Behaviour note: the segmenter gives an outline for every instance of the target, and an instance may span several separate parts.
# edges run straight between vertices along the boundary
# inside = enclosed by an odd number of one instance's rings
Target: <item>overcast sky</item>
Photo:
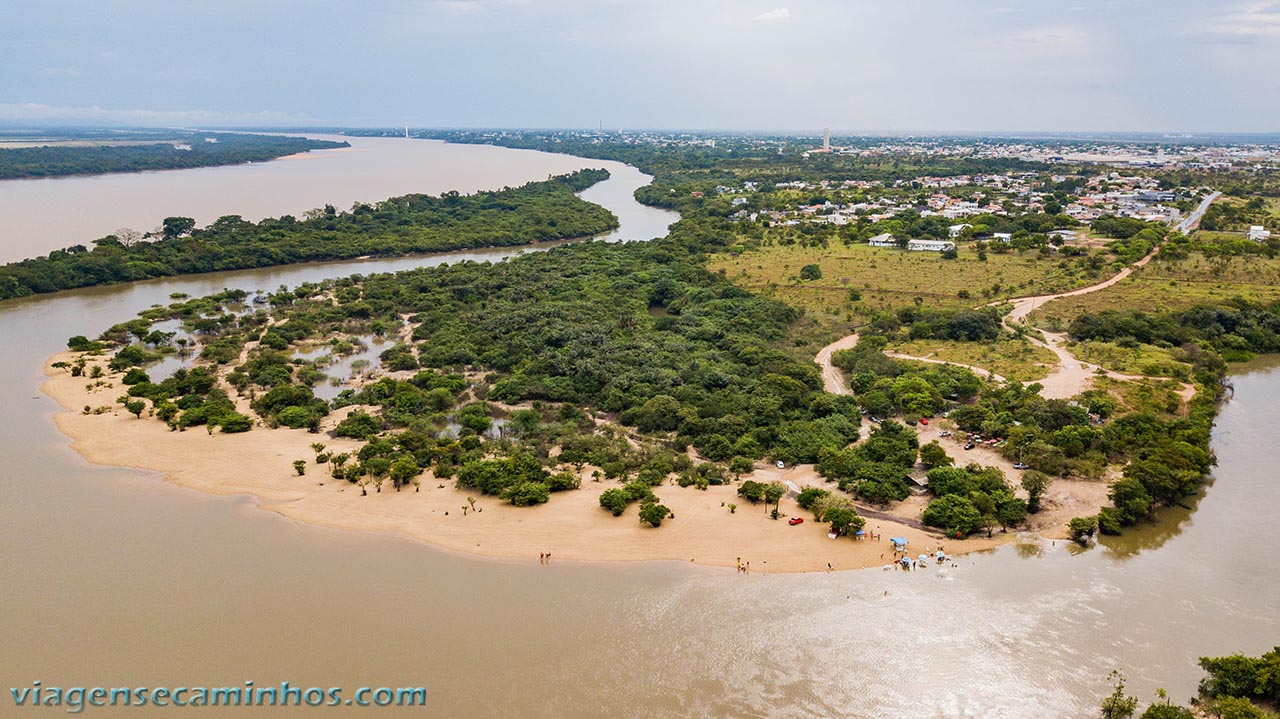
[[[0,119],[34,123],[47,120],[163,125],[412,125],[422,127],[568,127],[663,128],[883,131],[1280,131],[1280,3],[1209,0],[495,0],[0,0]]]

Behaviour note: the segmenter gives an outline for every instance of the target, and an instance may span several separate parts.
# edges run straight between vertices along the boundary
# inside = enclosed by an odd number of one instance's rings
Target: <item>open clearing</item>
[[[729,280],[744,288],[816,314],[823,314],[858,323],[878,312],[911,305],[918,296],[923,306],[932,309],[966,309],[987,300],[1028,295],[1049,294],[1090,284],[1105,275],[1090,277],[1074,272],[1074,266],[1057,257],[1041,258],[1035,253],[988,253],[988,261],[979,261],[972,248],[962,246],[957,260],[946,260],[935,253],[833,243],[829,248],[771,244],[736,256],[728,254],[713,257],[708,266],[714,271],[723,270]],[[822,279],[799,281],[800,268],[815,263],[822,271]],[[861,299],[852,299],[851,292],[856,290]]]
[[[1056,364],[1057,358],[1052,352],[1023,339],[1010,339],[994,342],[966,342],[939,340],[915,340],[907,342],[892,342],[885,348],[888,353],[979,367],[1009,379],[1025,383],[1043,379]]]

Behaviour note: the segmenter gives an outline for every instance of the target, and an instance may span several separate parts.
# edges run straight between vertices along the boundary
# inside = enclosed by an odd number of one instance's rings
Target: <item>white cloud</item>
[[[753,20],[766,22],[786,20],[792,17],[788,8],[780,8],[762,13],[756,16]]]
[[[1081,49],[1086,44],[1087,34],[1079,28],[1068,26],[1048,26],[1031,28],[1009,34],[1004,43],[1010,48],[1025,52],[1030,51],[1073,51]]]
[[[175,111],[124,109],[109,109],[96,106],[57,106],[38,103],[0,103],[0,119],[14,121],[69,122],[94,122],[143,126],[235,126],[298,125],[315,124],[315,120],[303,114],[267,110],[250,113],[229,113],[205,110],[181,110]]]
[[[1280,36],[1280,3],[1265,2],[1242,5],[1223,15],[1210,25],[1210,30],[1219,34],[1246,37]]]

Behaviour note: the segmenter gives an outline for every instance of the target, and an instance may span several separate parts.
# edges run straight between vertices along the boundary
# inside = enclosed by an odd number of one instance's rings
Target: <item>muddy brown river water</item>
[[[1159,523],[1089,550],[1027,539],[1017,546],[962,558],[958,567],[911,573],[871,570],[828,574],[752,575],[673,563],[583,564],[498,561],[457,555],[400,539],[305,526],[256,509],[249,499],[202,496],[133,469],[90,466],[71,450],[50,419],[57,406],[39,392],[42,362],[74,334],[91,334],[179,291],[195,296],[233,286],[251,290],[346,274],[511,254],[479,251],[437,257],[268,269],[92,289],[0,304],[0,459],[0,686],[209,686],[289,682],[296,686],[426,686],[429,706],[411,715],[439,717],[1091,717],[1111,668],[1123,668],[1144,700],[1160,685],[1182,700],[1195,690],[1199,655],[1263,652],[1280,642],[1280,524],[1270,515],[1279,502],[1280,368],[1266,362],[1239,368],[1213,437],[1220,465],[1195,509],[1166,511]],[[495,187],[581,167],[606,166],[615,177],[584,195],[619,214],[623,226],[611,239],[645,239],[662,234],[673,216],[636,205],[630,192],[648,179],[624,165],[552,155],[417,141],[363,140],[344,157],[379,157],[412,184],[412,166],[429,169],[444,184],[366,186],[379,167],[346,173],[341,155],[232,168],[44,181],[35,215],[77,215],[65,231],[31,236],[4,213],[16,200],[0,182],[0,246],[22,255],[88,239],[133,222],[145,226],[164,214],[201,214],[176,201],[197,192],[209,213],[254,216],[411,191]],[[216,709],[220,716],[410,716],[402,709]],[[87,195],[140,182],[166,189],[141,205],[83,204]],[[247,205],[241,190],[274,164],[297,169],[271,182],[280,204]],[[183,716],[174,710],[86,709],[86,715]],[[61,709],[16,709],[5,690],[0,716],[62,715]],[[306,193],[314,170],[321,188],[356,177],[328,199]]]

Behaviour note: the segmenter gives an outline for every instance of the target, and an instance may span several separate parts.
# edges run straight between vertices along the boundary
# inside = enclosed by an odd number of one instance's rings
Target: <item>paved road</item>
[[[1223,194],[1216,191],[1210,195],[1188,216],[1176,225],[1174,229],[1184,235],[1188,235],[1198,227],[1200,221],[1205,213],[1213,202]]]

